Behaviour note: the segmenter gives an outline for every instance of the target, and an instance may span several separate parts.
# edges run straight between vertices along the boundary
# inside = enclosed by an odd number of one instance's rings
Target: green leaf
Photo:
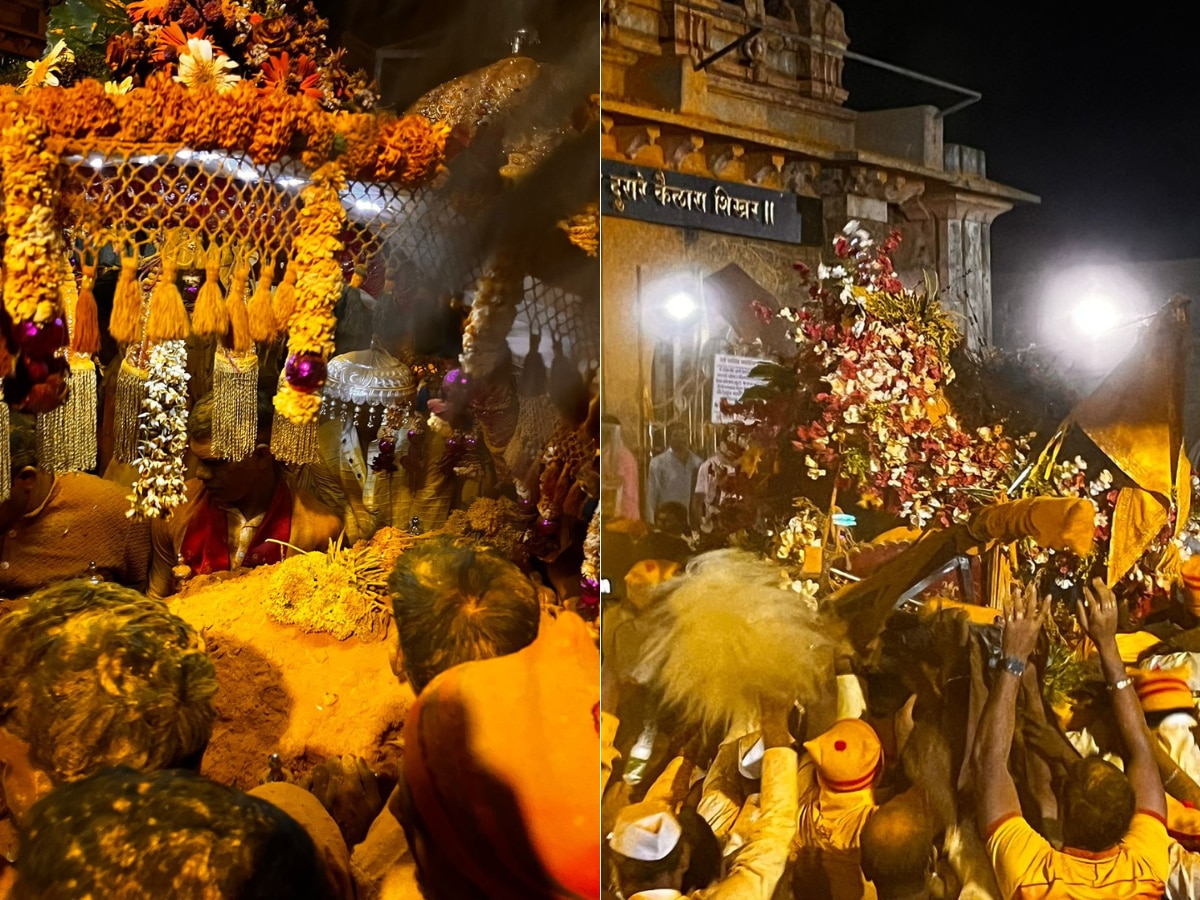
[[[90,49],[103,51],[108,38],[116,34],[131,31],[132,26],[124,5],[120,0],[66,0],[52,8],[48,18],[47,39],[51,44],[62,38],[72,50]]]
[[[763,378],[771,380],[775,380],[786,376],[792,374],[792,369],[773,363],[765,362],[760,363],[750,370],[747,377],[756,378]]]
[[[749,387],[744,391],[740,400],[741,403],[748,403],[756,401],[769,401],[775,398],[780,393],[777,387],[767,385]]]

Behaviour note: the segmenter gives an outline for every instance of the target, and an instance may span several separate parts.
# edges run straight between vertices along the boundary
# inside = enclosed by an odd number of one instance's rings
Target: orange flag
[[[1172,500],[1179,504],[1178,529],[1185,521],[1190,502],[1190,472],[1183,446],[1183,399],[1188,331],[1187,300],[1176,296],[1165,306],[1125,360],[1105,380],[1100,387],[1075,408],[1067,422],[1078,426],[1136,486],[1122,488],[1112,519],[1108,572],[1110,585],[1126,574],[1168,520]]]

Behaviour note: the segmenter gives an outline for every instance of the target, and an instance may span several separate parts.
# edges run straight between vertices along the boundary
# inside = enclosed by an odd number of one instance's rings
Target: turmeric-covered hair
[[[75,780],[107,766],[126,765],[141,770],[197,766],[208,741],[215,716],[213,700],[217,687],[214,669],[195,630],[159,601],[118,585],[78,580],[60,583],[36,592],[0,621],[0,725],[29,744],[31,760],[56,783]]]
[[[334,893],[312,840],[298,823],[272,804],[189,772],[174,770],[146,774],[118,767],[60,787],[32,807],[22,833],[14,900],[55,900],[83,897],[150,897],[183,900],[206,898],[333,900]]]
[[[398,558],[389,582],[404,667],[413,688],[418,693],[438,674],[454,665],[513,653],[529,645],[537,635],[541,609],[532,583],[519,568],[492,549],[482,549],[470,541],[439,537],[421,542]]]

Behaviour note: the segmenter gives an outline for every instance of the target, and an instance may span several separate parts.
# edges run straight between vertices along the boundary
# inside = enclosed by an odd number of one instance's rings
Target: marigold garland
[[[332,162],[318,169],[301,195],[303,206],[299,213],[294,244],[294,257],[290,267],[296,272],[295,307],[289,322],[288,352],[293,357],[308,356],[326,360],[334,351],[334,334],[336,323],[333,312],[341,296],[344,276],[336,255],[344,248],[338,236],[343,231],[345,215],[339,196],[346,183],[339,166]],[[275,408],[295,424],[304,424],[314,419],[320,407],[320,396],[288,384],[275,396]]]
[[[385,181],[399,180],[413,185],[426,180],[436,173],[450,129],[444,122],[434,125],[422,116],[410,115],[390,123],[380,130],[379,142],[380,150],[375,166],[375,179]]]
[[[54,219],[54,209],[58,195],[57,185],[58,157],[46,150],[46,126],[32,114],[10,104],[8,111],[12,119],[3,131],[0,158],[4,199],[4,227],[7,238],[4,249],[4,305],[14,325],[28,322],[47,323],[59,315],[58,260],[61,255],[61,236]]]
[[[420,115],[397,117],[372,113],[328,113],[309,97],[280,92],[263,94],[245,79],[223,94],[206,84],[191,89],[173,80],[165,71],[148,76],[144,85],[123,94],[106,92],[101,83],[88,79],[68,87],[45,87],[19,95],[10,86],[0,87],[0,102],[12,117],[27,115],[43,122],[51,141],[50,148],[60,154],[101,151],[110,144],[119,151],[131,145],[185,145],[194,150],[219,149],[231,152],[247,152],[261,165],[269,165],[295,152],[296,137],[301,138],[303,163],[315,169],[335,159],[348,177],[388,181],[409,188],[426,183],[440,168],[449,131],[445,124],[434,124]]]

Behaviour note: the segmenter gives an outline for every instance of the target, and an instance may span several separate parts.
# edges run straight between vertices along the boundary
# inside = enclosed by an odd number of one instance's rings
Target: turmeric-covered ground
[[[235,575],[226,574],[197,578],[168,602],[172,610],[202,632],[216,669],[219,686],[216,702],[218,717],[204,761],[203,774],[246,790],[263,781],[271,753],[278,753],[287,772],[298,778],[329,757],[349,753],[362,755],[376,772],[393,772],[400,756],[399,736],[413,693],[396,679],[388,663],[388,649],[396,636],[388,616],[386,637],[349,637],[342,641],[327,633],[310,632],[272,620],[267,611],[272,583],[282,583],[280,569],[312,567],[312,561],[296,559]],[[398,549],[388,546],[387,530],[377,535],[377,547],[389,567]]]

